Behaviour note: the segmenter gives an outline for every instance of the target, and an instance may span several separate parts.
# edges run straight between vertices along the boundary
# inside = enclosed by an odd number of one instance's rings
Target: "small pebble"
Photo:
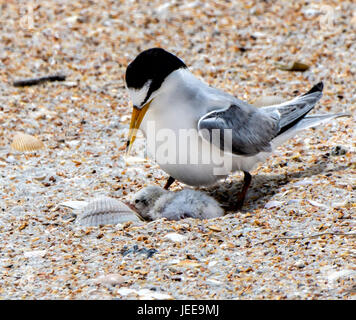
[[[347,149],[342,146],[338,145],[338,146],[332,148],[331,155],[336,156],[338,156],[343,155],[347,153]]]
[[[95,279],[94,278],[94,283],[97,283],[110,285],[112,286],[124,283],[125,281],[125,279],[122,275],[118,274],[106,274],[108,275],[103,275]]]
[[[302,268],[306,267],[305,266],[305,264],[303,260],[298,260],[295,264],[296,267],[301,269]]]

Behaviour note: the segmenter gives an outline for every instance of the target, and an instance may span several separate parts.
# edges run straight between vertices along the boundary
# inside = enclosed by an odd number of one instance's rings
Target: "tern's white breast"
[[[146,137],[147,153],[150,158],[155,160],[163,170],[176,179],[189,185],[209,185],[226,176],[232,171],[241,170],[249,171],[257,161],[257,157],[241,157],[224,154],[216,147],[200,137],[197,130],[197,124],[200,118],[210,111],[228,107],[231,103],[233,98],[209,87],[197,79],[189,72],[183,71],[175,72],[168,77],[156,94],[142,123],[141,127]]]

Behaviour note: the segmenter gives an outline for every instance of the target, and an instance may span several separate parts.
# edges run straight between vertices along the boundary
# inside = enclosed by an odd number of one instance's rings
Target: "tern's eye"
[[[136,204],[139,203],[140,200],[136,199],[135,202]]]

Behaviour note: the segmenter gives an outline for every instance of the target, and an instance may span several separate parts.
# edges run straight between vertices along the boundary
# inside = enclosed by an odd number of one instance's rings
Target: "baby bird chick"
[[[148,220],[154,220],[165,217],[169,220],[178,220],[186,218],[207,219],[219,217],[224,215],[224,212],[216,200],[199,191],[188,189],[176,192],[170,192],[157,186],[149,186],[140,190],[134,197],[134,207],[138,210],[142,217]]]
[[[149,186],[139,190],[135,195],[135,196],[133,200],[133,205],[138,211],[141,216],[145,219],[150,220],[149,211],[153,208],[156,201],[162,196],[167,193],[169,192],[157,186]]]

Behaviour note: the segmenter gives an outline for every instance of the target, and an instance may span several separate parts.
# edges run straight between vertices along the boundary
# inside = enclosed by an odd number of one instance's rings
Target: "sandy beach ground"
[[[351,1],[169,1],[157,0],[139,3],[135,1],[2,1],[0,10],[0,298],[7,299],[356,299],[355,181],[356,5]],[[123,82],[127,65],[140,51],[159,45],[182,58],[195,75],[211,85],[252,103],[261,96],[278,96],[287,100],[305,92],[320,80],[324,82],[324,95],[312,113],[348,112],[353,116],[334,120],[325,125],[307,130],[287,142],[253,172],[253,182],[243,209],[212,220],[196,220],[137,222],[97,227],[83,227],[76,224],[77,212],[60,204],[66,201],[86,201],[103,195],[130,202],[137,189],[150,184],[164,185],[167,176],[155,163],[143,158],[144,138],[139,136],[130,158],[125,158],[124,149],[132,108]],[[201,189],[224,205],[231,203],[242,185],[242,175],[238,172],[214,186]],[[45,144],[45,148],[34,152],[19,152],[10,147],[17,132],[33,135]],[[66,80],[25,87],[14,87],[14,80],[64,73]],[[307,64],[310,68],[303,72],[279,70],[277,64],[290,64],[297,61]],[[174,183],[172,191],[188,187],[180,183]]]

